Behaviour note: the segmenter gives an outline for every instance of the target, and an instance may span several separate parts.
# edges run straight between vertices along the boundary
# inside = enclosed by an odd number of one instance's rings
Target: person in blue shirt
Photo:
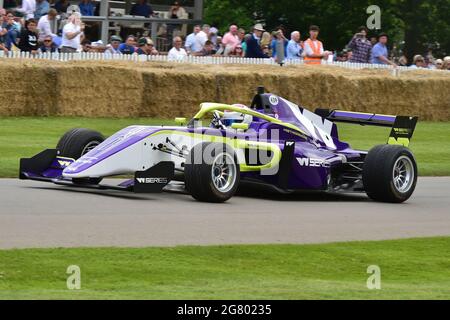
[[[130,12],[131,15],[138,16],[149,17],[154,15],[154,11],[153,10],[149,4],[147,4],[147,0],[138,0],[138,2],[133,5]]]
[[[303,51],[302,42],[301,44],[300,38],[301,40],[301,35],[299,31],[295,31],[291,33],[291,39],[288,43],[286,50],[286,58],[290,60],[297,60],[301,58]]]
[[[387,44],[388,38],[387,34],[383,33],[379,35],[378,39],[378,43],[374,45],[372,49],[371,56],[371,63],[374,64],[387,64],[391,65],[396,66],[396,64],[388,59],[388,53]]]
[[[279,50],[280,49],[284,49],[284,52],[280,53],[283,61],[286,56],[286,52],[288,43],[288,41],[285,37],[282,30],[280,29],[273,33],[273,39],[271,42],[272,57],[277,60],[277,46]],[[282,44],[282,46],[279,45]]]
[[[128,36],[125,42],[125,43],[120,44],[119,48],[117,49],[123,54],[134,54],[136,51],[135,45],[136,41],[135,37],[131,35],[129,36]]]
[[[82,16],[94,16],[95,10],[95,5],[90,1],[92,0],[82,0],[79,4],[80,12]]]
[[[34,18],[38,21],[43,16],[47,14],[50,9],[50,6],[48,1],[46,0],[37,0],[36,3],[36,8],[34,14]]]

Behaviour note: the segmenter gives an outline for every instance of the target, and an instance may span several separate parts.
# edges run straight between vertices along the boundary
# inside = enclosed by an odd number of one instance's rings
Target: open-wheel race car
[[[364,192],[375,201],[398,203],[406,201],[413,194],[417,179],[417,168],[414,156],[407,147],[415,129],[417,117],[383,115],[324,109],[317,109],[312,112],[274,94],[267,93],[260,87],[250,106],[213,103],[203,103],[195,116],[189,122],[184,118],[176,118],[177,126],[131,126],[123,129],[106,139],[98,132],[84,128],[73,129],[63,135],[55,149],[47,149],[31,158],[20,159],[20,178],[52,182],[57,184],[102,189],[111,189],[136,192],[162,192],[172,180],[184,182],[185,190],[197,200],[211,202],[223,202],[233,196],[240,184],[249,188],[256,187],[286,193],[304,190],[331,192]],[[374,146],[370,151],[353,150],[349,144],[339,140],[336,121],[363,125],[386,126],[392,128],[387,144]],[[102,178],[118,176],[133,175],[128,179],[116,185],[102,184]]]

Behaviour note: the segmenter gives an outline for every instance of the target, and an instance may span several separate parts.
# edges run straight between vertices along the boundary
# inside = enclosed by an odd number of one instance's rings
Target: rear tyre
[[[364,162],[363,169],[363,185],[368,196],[375,201],[394,203],[402,203],[410,198],[415,189],[418,174],[416,162],[414,156],[409,149],[402,146],[390,145],[379,145],[370,150]]]
[[[60,139],[57,145],[58,154],[59,156],[71,158],[76,160],[90,151],[103,142],[105,138],[104,138],[102,134],[96,131],[88,129],[82,128],[75,128],[65,133]],[[103,178],[73,178],[71,182],[78,184],[98,184]]]
[[[204,142],[193,147],[189,153],[185,167],[185,185],[187,190],[195,199],[200,201],[217,203],[224,202],[231,198],[235,193],[238,187],[240,179],[240,170],[234,150],[226,144],[208,142]]]

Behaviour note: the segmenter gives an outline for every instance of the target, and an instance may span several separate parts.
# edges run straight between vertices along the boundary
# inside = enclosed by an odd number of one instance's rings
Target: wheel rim
[[[99,141],[92,141],[88,143],[83,149],[81,155],[82,156],[86,154],[92,150],[96,147],[102,142]]]
[[[412,162],[410,158],[406,156],[402,156],[397,159],[394,165],[393,172],[393,183],[396,190],[401,193],[405,193],[409,191],[413,184],[415,176],[415,170]]]
[[[212,180],[215,188],[219,191],[223,193],[230,191],[233,187],[235,183],[236,179],[236,165],[234,160],[232,156],[226,153],[221,153],[217,156],[216,156],[213,162],[211,172]]]

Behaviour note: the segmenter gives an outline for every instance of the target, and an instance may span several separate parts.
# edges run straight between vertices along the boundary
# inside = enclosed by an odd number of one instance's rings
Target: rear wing
[[[392,128],[387,142],[388,144],[408,146],[415,130],[418,119],[418,117],[385,115],[377,114],[346,111],[323,109],[316,109],[315,113],[328,120],[333,122],[352,123],[352,124],[367,125],[384,127],[388,127]]]

